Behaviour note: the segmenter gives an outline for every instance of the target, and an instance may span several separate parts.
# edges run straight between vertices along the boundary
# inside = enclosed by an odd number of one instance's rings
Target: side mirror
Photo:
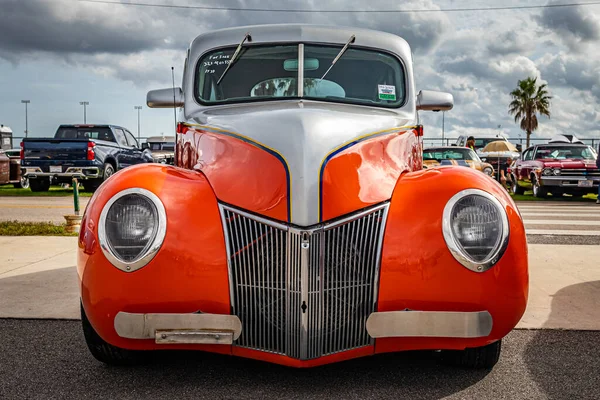
[[[417,110],[432,111],[436,112],[443,111],[448,111],[452,109],[454,104],[453,96],[449,93],[435,91],[421,90],[417,96]]]
[[[184,99],[183,92],[181,88],[176,87],[175,89],[171,88],[155,90],[149,91],[147,95],[147,103],[148,107],[153,108],[175,108],[184,106]]]
[[[149,149],[149,145],[146,141],[146,143],[142,143],[141,148],[143,150]]]

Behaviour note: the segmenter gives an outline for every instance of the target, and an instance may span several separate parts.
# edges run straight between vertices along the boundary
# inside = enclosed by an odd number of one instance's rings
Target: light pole
[[[25,134],[26,139],[28,136],[28,105],[30,102],[30,100],[21,100],[21,103],[25,104],[25,119],[26,121]]]
[[[445,111],[442,111],[443,118],[442,133],[442,145],[446,145],[444,144],[445,130]]]
[[[88,101],[82,101],[81,100],[80,105],[82,105],[84,109],[84,124],[86,124],[87,123],[86,118],[86,106],[90,104],[89,103]]]
[[[137,110],[138,124],[138,142],[140,142],[140,111],[142,108],[142,106],[135,106],[133,107]]]

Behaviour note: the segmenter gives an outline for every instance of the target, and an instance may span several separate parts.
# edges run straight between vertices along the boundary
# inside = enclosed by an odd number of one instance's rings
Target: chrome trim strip
[[[436,337],[459,338],[475,338],[488,336],[491,332],[493,325],[493,320],[491,315],[488,311],[472,312],[413,311],[393,311],[391,312],[375,312],[370,315],[366,323],[366,328],[369,334],[373,338],[400,337]]]
[[[301,99],[304,95],[304,44],[300,43],[298,46],[298,61],[297,94]]]
[[[133,272],[143,267],[149,263],[159,251],[166,235],[167,223],[166,210],[161,200],[153,193],[146,189],[140,188],[129,188],[115,194],[104,206],[100,215],[98,226],[98,237],[100,246],[104,255],[113,266],[125,272]],[[118,199],[130,194],[135,194],[143,196],[149,199],[155,205],[157,212],[158,226],[156,234],[146,252],[133,261],[127,262],[120,259],[111,249],[108,241],[105,228],[107,215],[110,208]]]
[[[487,192],[479,189],[467,189],[459,192],[452,197],[446,205],[443,212],[442,227],[443,235],[448,248],[451,253],[457,261],[470,270],[476,272],[484,272],[488,270],[496,264],[504,253],[508,245],[510,232],[507,212],[498,199]],[[462,247],[455,238],[451,225],[451,218],[452,212],[457,202],[465,197],[474,195],[481,196],[491,201],[497,208],[501,217],[501,236],[496,248],[487,259],[480,262],[475,261],[462,251]]]
[[[120,337],[132,339],[155,339],[157,331],[179,331],[183,330],[192,331],[222,331],[233,332],[233,339],[235,340],[240,336],[242,329],[241,321],[237,316],[233,315],[190,313],[179,314],[175,313],[130,313],[121,311],[115,316],[114,323],[115,330]]]

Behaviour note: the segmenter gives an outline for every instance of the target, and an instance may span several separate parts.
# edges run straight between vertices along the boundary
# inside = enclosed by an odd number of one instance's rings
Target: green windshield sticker
[[[395,86],[391,85],[378,85],[378,95],[379,99],[384,100],[388,100],[395,101],[396,99],[396,91]]]

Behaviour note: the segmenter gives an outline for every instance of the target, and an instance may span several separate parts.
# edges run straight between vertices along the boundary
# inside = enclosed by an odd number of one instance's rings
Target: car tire
[[[485,346],[474,348],[467,348],[464,350],[448,350],[442,352],[442,359],[444,363],[460,368],[479,369],[491,369],[496,365],[499,360],[501,351],[501,340],[500,340]]]
[[[41,178],[38,178],[34,179],[29,179],[29,186],[32,192],[46,192],[49,190],[50,186],[50,181],[49,179]]]
[[[13,185],[16,188],[27,189],[30,187],[29,183],[29,179],[26,177],[21,177],[20,182]]]
[[[547,189],[542,185],[540,184],[538,179],[534,176],[532,176],[532,188],[534,197],[539,198],[546,198],[548,193]]]
[[[84,182],[83,185],[85,191],[91,192],[95,192],[99,188],[102,183],[110,178],[114,174],[115,170],[114,166],[109,163],[105,163],[103,171],[103,177],[99,179],[91,179]]]
[[[512,185],[512,189],[513,193],[518,195],[522,195],[525,193],[525,189],[522,187],[518,185],[518,182],[515,176],[516,175],[511,175]]]
[[[112,345],[103,340],[94,329],[87,317],[82,304],[80,302],[81,318],[83,331],[85,340],[88,348],[92,355],[99,361],[111,365],[129,365],[141,363],[147,359],[148,352],[123,349]]]

